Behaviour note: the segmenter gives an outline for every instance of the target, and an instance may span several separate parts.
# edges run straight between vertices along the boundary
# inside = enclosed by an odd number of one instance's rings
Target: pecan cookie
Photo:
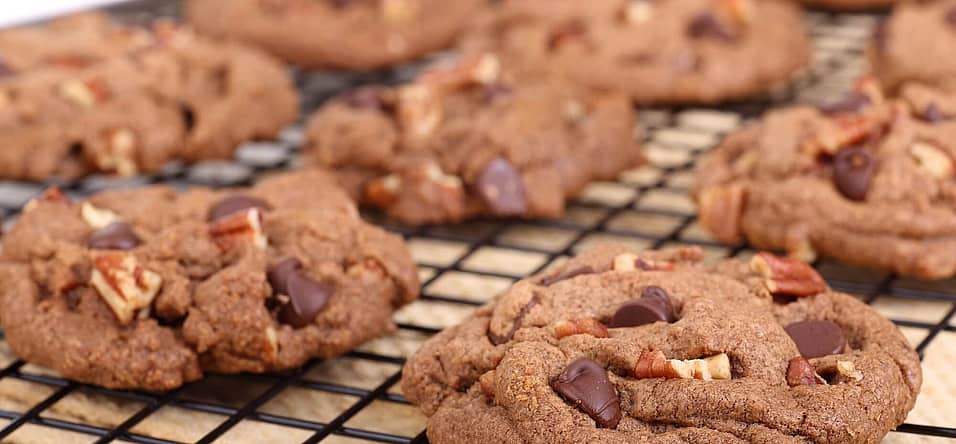
[[[913,2],[899,5],[878,30],[868,54],[874,74],[889,91],[896,92],[907,82],[919,82],[956,92],[956,62],[951,55],[956,47],[956,0],[942,0],[934,2]]]
[[[405,62],[450,45],[473,14],[483,6],[483,0],[195,0],[187,2],[187,14],[191,23],[201,32],[214,36],[236,39],[261,47],[289,62],[304,68],[323,68],[372,69]]]
[[[258,51],[228,43],[214,43],[166,21],[136,24],[114,23],[105,15],[91,13],[62,19],[49,24],[0,32],[0,127],[6,142],[0,161],[0,177],[31,180],[68,179],[99,171],[124,175],[156,171],[171,160],[197,161],[203,159],[231,157],[235,148],[244,140],[273,137],[297,116],[297,96],[282,65]]]
[[[577,194],[590,180],[614,178],[619,172],[644,162],[635,134],[635,114],[625,96],[590,92],[551,77],[517,83],[501,75],[499,59],[491,54],[473,54],[427,69],[414,82],[391,88],[365,87],[334,98],[312,117],[306,132],[306,152],[315,163],[338,170],[344,183],[365,203],[382,209],[393,218],[409,224],[449,222],[480,215],[534,217],[557,217],[563,213],[566,200]]]
[[[771,111],[757,124],[734,133],[699,163],[694,193],[698,202],[701,221],[723,242],[735,243],[745,238],[757,247],[783,250],[810,262],[817,254],[852,263],[932,280],[956,275],[956,184],[953,161],[956,156],[956,121],[949,120],[949,112],[956,116],[956,101],[913,84],[901,100],[885,101],[872,79],[863,79],[858,89],[842,101],[819,109],[803,106]]]
[[[492,49],[500,52],[506,65],[521,72],[563,72],[582,84],[606,90],[618,90],[630,95],[638,103],[712,103],[748,97],[784,83],[809,62],[809,44],[800,9],[789,2],[741,0],[503,0],[491,17],[481,21],[462,41],[465,49]]]
[[[604,246],[581,256],[552,271],[523,280],[462,323],[435,336],[408,362],[401,381],[405,395],[430,415],[428,437],[433,443],[661,443],[696,442],[719,443],[875,443],[901,422],[912,407],[922,382],[918,356],[893,324],[855,298],[831,291],[810,265],[761,252],[749,264],[732,259],[713,266],[702,265],[700,248],[637,253],[615,246]]]
[[[83,202],[72,202],[53,188],[26,206],[18,222],[4,238],[0,267],[0,317],[10,348],[24,360],[53,368],[68,378],[113,388],[171,389],[199,377],[206,371],[223,373],[272,371],[296,367],[311,358],[336,356],[393,328],[392,311],[415,298],[419,287],[415,266],[401,239],[362,222],[349,198],[325,172],[298,172],[267,179],[253,188],[216,191],[199,188],[180,194],[164,186],[100,193]]]

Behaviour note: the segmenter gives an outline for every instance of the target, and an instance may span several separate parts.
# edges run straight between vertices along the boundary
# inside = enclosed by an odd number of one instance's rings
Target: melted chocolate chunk
[[[488,337],[491,343],[495,345],[501,345],[510,341],[523,323],[524,319],[530,311],[538,302],[537,296],[534,296],[519,312],[514,321],[508,333],[504,335],[500,335],[493,333],[489,328]]]
[[[355,109],[372,110],[381,110],[385,108],[381,95],[381,89],[376,87],[360,87],[345,92],[338,96],[338,100]]]
[[[876,170],[876,158],[864,149],[860,147],[852,147],[841,150],[834,157],[834,182],[839,192],[849,199],[856,201],[864,200],[868,192],[870,184]]]
[[[135,233],[129,224],[121,222],[115,222],[93,233],[88,240],[88,246],[93,249],[116,250],[129,250],[135,248],[141,244],[141,240]]]
[[[728,43],[733,42],[736,38],[732,30],[725,25],[720,19],[710,12],[705,12],[695,16],[689,24],[687,30],[689,36],[696,39],[709,38]]]
[[[264,211],[270,210],[271,206],[264,201],[250,196],[236,194],[224,198],[215,204],[209,213],[207,220],[211,222],[215,221],[238,212],[253,208],[258,208]]]
[[[819,110],[825,114],[831,115],[849,113],[857,113],[872,105],[870,98],[866,95],[859,92],[852,92],[848,94],[840,101],[823,105],[819,107]]]
[[[297,258],[286,258],[279,262],[268,274],[268,278],[275,294],[288,296],[289,301],[279,307],[278,316],[279,320],[296,328],[302,328],[312,323],[319,312],[326,306],[333,291],[331,286],[316,281],[307,276],[302,270],[302,263]]]
[[[793,323],[786,326],[785,330],[796,344],[802,356],[808,359],[843,353],[847,344],[846,340],[841,328],[832,321],[824,320],[811,320]]]
[[[477,191],[493,214],[500,216],[512,216],[524,214],[527,210],[528,204],[524,184],[519,171],[506,159],[499,157],[489,162],[479,177],[477,183]]]
[[[945,14],[945,20],[950,26],[955,27],[956,27],[956,7],[951,7]]]
[[[648,286],[642,292],[642,298],[625,303],[616,311],[608,325],[611,328],[619,328],[634,327],[661,321],[671,323],[677,320],[673,306],[668,294],[664,289],[654,286]]]
[[[540,285],[547,287],[557,283],[577,276],[595,273],[595,270],[589,266],[583,266],[575,269],[567,270],[557,275],[546,277],[540,281]]]
[[[922,116],[923,120],[932,123],[937,123],[948,120],[952,117],[947,115],[940,110],[936,103],[930,103],[925,109]]]
[[[598,427],[615,429],[622,418],[620,404],[616,390],[609,378],[606,370],[598,363],[590,359],[582,358],[571,362],[552,384],[552,389],[569,402],[595,420]]]

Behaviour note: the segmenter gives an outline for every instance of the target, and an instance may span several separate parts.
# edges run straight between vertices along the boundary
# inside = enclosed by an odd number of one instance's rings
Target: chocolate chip
[[[552,387],[558,394],[594,419],[599,427],[606,428],[616,428],[621,418],[621,412],[620,405],[616,390],[610,381],[606,370],[598,363],[590,359],[581,358],[570,363],[564,371],[552,383]]]
[[[643,291],[640,299],[623,304],[615,313],[607,327],[616,328],[635,327],[660,321],[671,323],[677,320],[672,303],[666,291],[660,287],[648,286]]]
[[[88,246],[93,249],[120,250],[129,250],[134,248],[141,244],[141,240],[127,223],[119,222],[115,222],[93,233],[88,240]]]
[[[796,302],[799,298],[796,296],[784,294],[773,294],[772,297],[774,303],[780,305],[787,305],[791,303]]]
[[[823,105],[818,108],[824,114],[832,115],[836,114],[853,113],[859,112],[870,106],[872,103],[868,96],[859,92],[852,92],[848,94],[840,101]]]
[[[873,176],[876,169],[876,160],[874,156],[861,147],[850,147],[837,153],[834,158],[834,182],[838,190],[847,198],[856,201],[861,201],[865,199]]]
[[[696,15],[689,24],[687,30],[689,36],[696,39],[703,38],[711,38],[725,42],[732,42],[736,39],[734,33],[718,18],[713,14],[709,12],[706,12]]]
[[[538,302],[537,296],[533,296],[531,300],[520,310],[507,334],[503,335],[494,334],[489,328],[488,337],[490,342],[495,345],[500,345],[506,343],[511,340],[523,323],[524,319],[530,311]]]
[[[945,18],[946,22],[951,26],[956,27],[956,7],[953,7],[946,11]]]
[[[381,97],[381,89],[376,87],[360,87],[344,92],[338,96],[338,100],[355,109],[372,110],[379,110],[384,109],[384,104]]]
[[[485,87],[482,93],[482,103],[491,103],[499,99],[508,97],[514,92],[509,86],[501,84],[492,84]]]
[[[814,358],[843,353],[847,343],[841,328],[832,321],[824,320],[810,320],[793,323],[786,326],[785,330],[796,344],[802,356],[806,358]]]
[[[16,75],[16,70],[1,58],[0,59],[0,78],[9,77]]]
[[[947,115],[940,110],[936,103],[929,103],[925,109],[922,116],[923,120],[932,123],[937,123],[948,120],[952,117]]]
[[[519,171],[506,159],[499,157],[489,162],[479,177],[477,183],[478,192],[492,212],[499,216],[507,216],[520,215],[526,212],[528,203],[522,178]]]
[[[317,282],[303,273],[301,262],[295,258],[285,258],[272,268],[268,274],[268,278],[275,294],[288,296],[289,301],[280,306],[278,313],[279,320],[296,328],[300,328],[309,325],[314,321],[316,316],[326,305],[333,291],[329,285]]]
[[[577,268],[567,270],[557,275],[546,277],[540,281],[540,285],[546,287],[553,285],[557,283],[577,276],[595,273],[594,269],[590,265]]]
[[[211,222],[241,211],[252,208],[258,208],[263,211],[272,209],[270,205],[262,200],[249,196],[236,194],[226,197],[215,204],[208,214],[207,220]]]

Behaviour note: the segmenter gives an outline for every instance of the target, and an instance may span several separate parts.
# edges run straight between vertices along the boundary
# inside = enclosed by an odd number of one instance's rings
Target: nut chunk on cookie
[[[336,356],[393,329],[392,312],[417,297],[419,286],[416,268],[400,237],[363,223],[350,199],[327,172],[305,171],[277,175],[248,189],[218,190],[195,188],[183,194],[162,186],[99,193],[82,202],[73,202],[54,188],[32,202],[3,240],[0,280],[9,284],[0,289],[0,318],[11,350],[26,361],[47,366],[72,379],[113,388],[167,390],[201,377],[205,373],[267,372],[295,367],[310,359]]]
[[[90,13],[55,20],[44,26],[37,25],[0,31],[0,130],[7,141],[0,165],[0,178],[46,181],[52,178],[71,179],[98,172],[126,176],[156,172],[173,159],[187,162],[230,157],[242,141],[274,137],[297,116],[297,95],[286,72],[277,61],[256,50],[233,43],[218,42],[195,35],[192,31],[167,20],[131,23],[118,21],[102,14]]]
[[[874,443],[900,424],[913,406],[922,382],[918,356],[892,323],[855,298],[823,287],[785,301],[774,296],[764,275],[744,261],[731,260],[705,265],[701,248],[637,252],[609,245],[587,252],[550,271],[522,280],[458,325],[433,336],[407,363],[402,376],[402,391],[429,416],[428,437],[432,443],[514,443],[567,444],[588,443],[755,442]],[[800,279],[813,283],[822,282],[811,267]],[[655,268],[634,266],[641,263],[667,265]]]
[[[956,274],[956,121],[944,116],[956,115],[956,94],[918,85],[907,85],[898,99],[885,98],[873,78],[864,77],[844,99],[818,108],[799,106],[770,111],[756,124],[734,132],[699,162],[693,193],[698,203],[700,222],[721,241],[735,244],[745,239],[758,248],[783,250],[796,259],[812,261],[821,256],[852,264],[928,279],[943,279]],[[810,269],[792,261],[761,255],[754,262],[777,292],[795,296],[820,292],[823,282],[802,281],[799,288],[789,279]]]
[[[414,82],[394,87],[364,87],[333,98],[311,117],[307,128],[305,153],[313,163],[338,170],[340,178],[363,203],[384,210],[388,216],[408,224],[452,222],[479,216],[508,217],[557,217],[563,214],[566,201],[579,193],[589,181],[611,179],[644,160],[635,137],[635,114],[627,99],[622,95],[591,92],[564,81],[545,77],[519,82],[505,75],[498,57],[490,53],[476,53],[436,64],[422,72]]]

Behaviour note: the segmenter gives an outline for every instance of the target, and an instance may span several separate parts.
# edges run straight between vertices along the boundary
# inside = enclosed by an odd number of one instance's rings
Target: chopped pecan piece
[[[142,267],[135,257],[129,253],[111,251],[94,256],[94,266],[90,280],[91,286],[96,289],[99,294],[114,312],[121,324],[128,324],[136,317],[148,316],[150,307],[162,285],[162,278],[156,273]]]
[[[718,380],[732,379],[729,357],[722,353],[702,359],[685,360],[669,359],[659,350],[643,350],[633,371],[633,377],[640,379],[656,378],[679,379]]]
[[[563,320],[554,324],[553,329],[555,337],[562,338],[569,336],[583,334],[590,335],[599,338],[608,338],[608,333],[607,329],[603,324],[597,320],[592,318],[583,318],[585,319]]]
[[[754,256],[750,263],[751,269],[765,278],[765,283],[769,291],[773,294],[784,294],[796,296],[809,296],[827,291],[827,284],[815,269],[808,264],[796,259],[779,257],[767,252],[761,252]]]

